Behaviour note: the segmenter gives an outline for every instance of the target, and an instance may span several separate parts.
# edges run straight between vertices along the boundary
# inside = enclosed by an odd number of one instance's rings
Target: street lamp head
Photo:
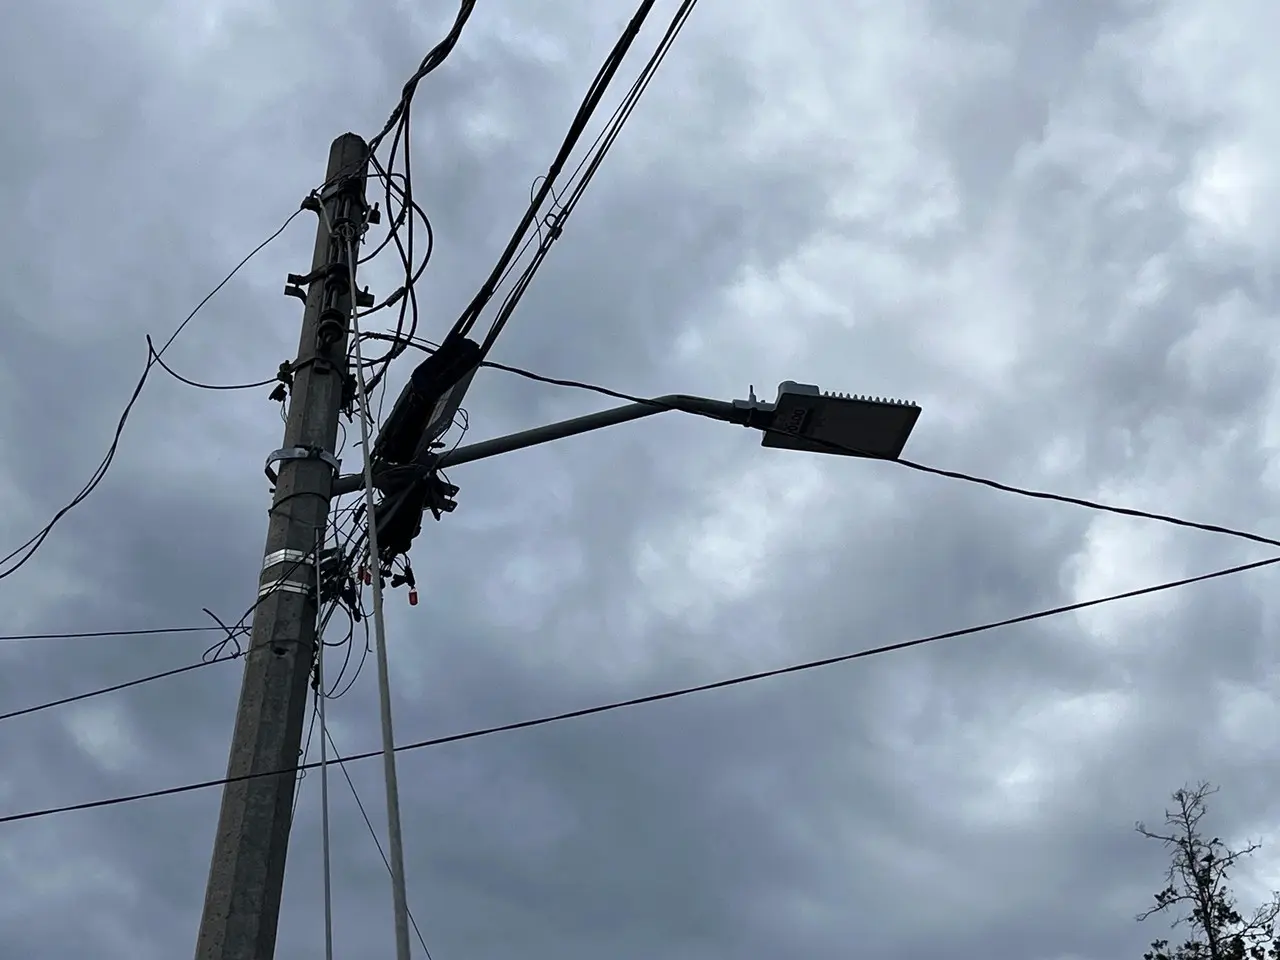
[[[822,392],[817,386],[786,381],[779,385],[777,400],[771,405],[756,403],[758,410],[772,406],[771,422],[764,432],[761,446],[821,453],[887,459],[898,459],[922,410],[912,402]]]

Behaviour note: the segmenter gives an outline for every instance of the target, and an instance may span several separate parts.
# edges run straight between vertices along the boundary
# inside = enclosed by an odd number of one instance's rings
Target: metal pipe
[[[751,426],[758,409],[749,405],[686,395],[675,394],[632,403],[461,447],[437,458],[434,465],[445,468],[471,462],[671,411],[685,412],[744,426]],[[358,474],[338,477],[333,484],[333,497],[355,492],[363,488],[364,478]]]

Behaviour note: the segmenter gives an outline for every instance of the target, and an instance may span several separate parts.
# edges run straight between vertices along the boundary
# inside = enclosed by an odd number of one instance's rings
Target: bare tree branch
[[[1143,960],[1280,960],[1280,944],[1276,940],[1275,925],[1280,916],[1280,892],[1254,910],[1247,919],[1240,913],[1228,880],[1239,861],[1257,851],[1261,844],[1253,842],[1239,849],[1228,848],[1219,836],[1207,840],[1200,826],[1207,813],[1207,798],[1217,792],[1217,788],[1203,782],[1177,790],[1172,796],[1175,806],[1165,811],[1164,832],[1157,832],[1138,822],[1134,827],[1142,837],[1159,841],[1170,853],[1170,863],[1165,875],[1166,886],[1155,894],[1153,906],[1136,917],[1139,922],[1166,911],[1173,914],[1172,927],[1186,925],[1192,934],[1187,941],[1170,951],[1168,940],[1155,940]]]

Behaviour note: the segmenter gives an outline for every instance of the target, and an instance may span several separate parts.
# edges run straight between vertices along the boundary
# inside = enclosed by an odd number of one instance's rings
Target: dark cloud
[[[498,346],[499,360],[632,392],[770,397],[780,379],[919,400],[925,409],[908,454],[930,464],[1265,532],[1274,524],[1274,291],[1270,106],[1249,91],[1274,87],[1264,7],[1239,0],[1208,24],[1189,3],[849,4],[700,6]],[[1137,954],[1163,927],[1132,922],[1162,878],[1161,852],[1131,830],[1186,779],[1221,782],[1214,827],[1226,837],[1269,831],[1274,817],[1273,608],[1265,570],[1180,591],[655,705],[400,755],[410,901],[435,957],[937,957],[1095,960]],[[455,469],[461,507],[425,530],[414,553],[423,603],[387,598],[397,735],[410,742],[820,658],[1107,594],[1266,555],[1231,539],[1032,501],[883,464],[760,450],[755,434],[669,414]],[[293,2],[28,7],[2,38],[5,167],[0,192],[15,219],[4,248],[0,535],[19,543],[89,477],[145,360],[145,333],[160,338],[321,179],[328,142],[346,129],[374,133],[452,11]],[[281,434],[270,391],[194,392],[156,371],[132,417],[113,471],[22,572],[0,583],[8,633],[205,624],[204,606],[232,622],[250,605],[268,501],[262,462]],[[414,112],[415,183],[437,231],[434,261],[423,282],[420,334],[438,337],[461,311],[503,246],[627,10],[547,3],[481,5],[455,55],[421,86]],[[13,957],[169,957],[193,944],[220,798],[209,790],[3,826],[3,945]],[[236,661],[3,724],[3,813],[201,781],[224,771],[241,667]],[[296,347],[297,304],[279,296],[284,273],[306,269],[314,223],[304,214],[205,308],[166,357],[185,375],[213,384],[265,379]],[[0,712],[196,662],[215,635],[0,643]],[[330,775],[337,954],[391,951],[387,873],[341,773]],[[468,398],[471,441],[606,407],[614,401],[485,370]],[[322,947],[318,773],[302,779],[277,956],[315,956]],[[347,754],[378,746],[373,663],[329,712],[332,735]],[[379,762],[349,766],[376,830],[386,831]],[[1242,885],[1264,890],[1273,872],[1270,845]],[[376,291],[395,287],[394,267],[377,262],[363,276]],[[359,463],[354,424],[343,460]]]

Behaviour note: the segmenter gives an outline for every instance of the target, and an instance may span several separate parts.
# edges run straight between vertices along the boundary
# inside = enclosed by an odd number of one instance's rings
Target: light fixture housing
[[[922,410],[914,402],[823,392],[815,385],[785,381],[780,384],[769,427],[764,430],[762,447],[881,459],[897,459],[901,454]]]

